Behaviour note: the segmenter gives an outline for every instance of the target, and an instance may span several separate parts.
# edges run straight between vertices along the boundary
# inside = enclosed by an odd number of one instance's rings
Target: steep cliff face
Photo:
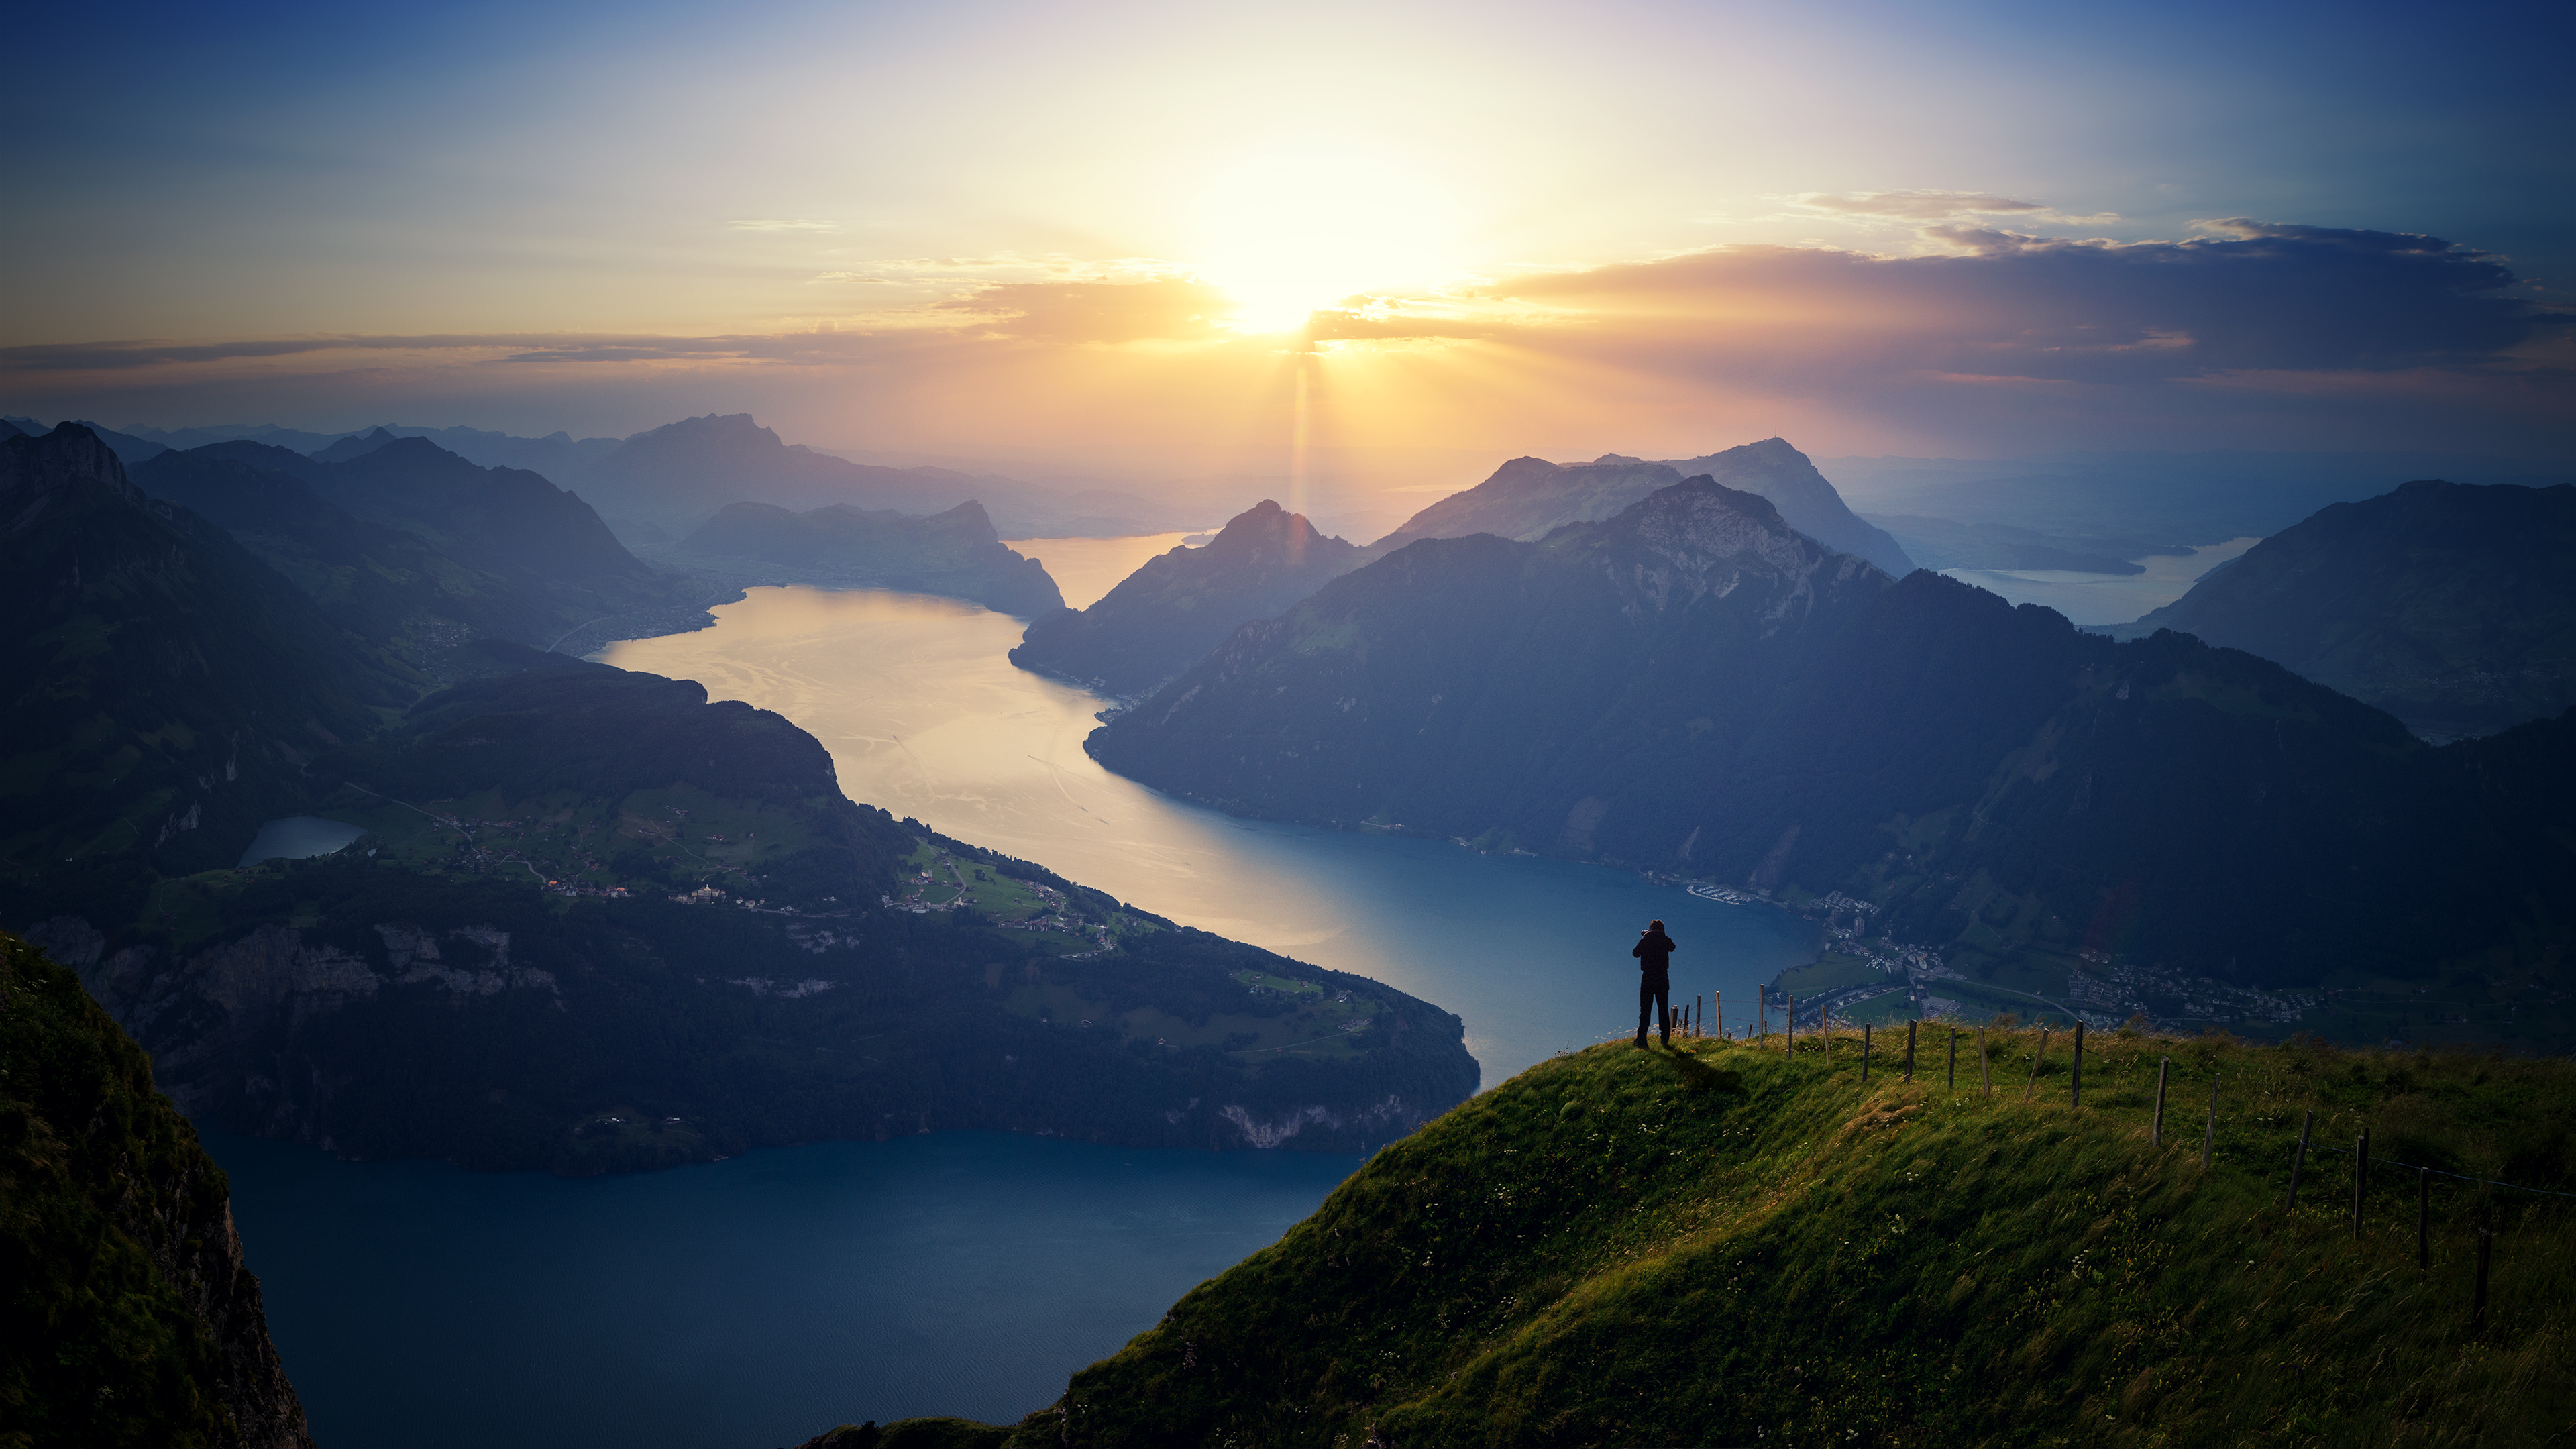
[[[1266,500],[1235,518],[1204,548],[1177,547],[1150,560],[1086,611],[1059,610],[1034,621],[1009,657],[1021,668],[1069,679],[1122,695],[1153,688],[1193,663],[1245,622],[1273,617],[1358,563],[1358,550],[1342,539],[1323,536],[1303,517]]]
[[[192,1127],[153,1088],[150,1062],[64,970],[21,939],[0,933],[0,1217],[0,1277],[10,1302],[0,1332],[0,1443],[15,1445],[254,1446],[258,1449],[311,1449],[303,1412],[266,1329],[258,1280],[244,1268],[223,1174],[199,1147]]]

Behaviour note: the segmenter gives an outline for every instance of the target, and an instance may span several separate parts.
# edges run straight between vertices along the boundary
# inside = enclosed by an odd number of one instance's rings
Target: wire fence
[[[1594,1039],[1590,1045],[1625,1039],[1643,1039],[1647,1034],[1761,1044],[1771,1037],[1770,1018],[1775,1009],[1783,1018],[1784,1049],[1792,1049],[1800,1032],[1796,1024],[1795,997],[1781,997],[1776,1008],[1768,998],[1761,998],[1755,1009],[1740,1016],[1741,1035],[1730,1034],[1721,998],[1709,999],[1694,996],[1690,1002],[1672,1006],[1660,1027],[1654,1022],[1651,1005],[1640,1014],[1641,1025],[1632,1032],[1619,1030]],[[2421,1172],[2465,1183],[2564,1199],[2576,1199],[2576,1193],[2455,1172],[2447,1169],[2369,1155],[2368,1164]],[[1837,1031],[1827,1017],[1819,1017],[1820,1026],[1807,1028],[1804,1035],[1824,1038],[1828,1052],[1836,1038],[1860,1050],[1865,1073],[1870,1052],[1876,1047],[1866,1026],[1856,1040],[1849,1025]],[[1916,1033],[1927,1023],[1919,1019],[1908,1020],[1903,1065],[1897,1069],[1910,1081],[1917,1049]],[[2353,1156],[2356,1150],[2312,1142],[2302,1137],[2299,1154],[2330,1153]],[[1960,1027],[1937,1021],[1930,1023],[1950,1033],[1952,1049],[1963,1032],[1977,1031],[1982,1053],[1984,1029]],[[2050,1028],[2043,1026],[2031,1066],[2034,1085]],[[2216,1084],[2213,1080],[2210,1135],[2216,1136]],[[2156,1110],[2159,1133],[2163,1117],[2163,1089],[2160,1077]],[[2078,1043],[2078,1072],[2084,1026],[2080,1023],[2069,1035]],[[1994,1090],[1989,1079],[1981,1091],[1990,1096]],[[2026,1087],[2022,1100],[2030,1100],[2030,1091]],[[2002,1030],[2031,1030],[2017,1026]]]

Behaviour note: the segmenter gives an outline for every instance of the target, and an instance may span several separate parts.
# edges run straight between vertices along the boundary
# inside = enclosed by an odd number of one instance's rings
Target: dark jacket
[[[1670,955],[1678,946],[1669,935],[1659,932],[1642,936],[1631,952],[1640,962],[1641,971],[1651,975],[1661,975],[1668,972]]]

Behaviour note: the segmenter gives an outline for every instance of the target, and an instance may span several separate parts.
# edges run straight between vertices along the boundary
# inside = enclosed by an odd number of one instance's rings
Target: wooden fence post
[[[2218,1102],[2220,1074],[2214,1070],[2210,1103],[2205,1134],[2202,1164],[2204,1169],[2210,1167],[2214,1150],[2214,1139],[2216,1108]]]
[[[1819,1038],[1825,1066],[1830,1070],[1831,1062],[1830,1005],[1820,1005]]]
[[[1868,1081],[1871,1045],[1871,1024],[1864,1022],[1861,1064],[1861,1084],[1865,1088]]]
[[[1946,1090],[1955,1091],[1957,1045],[1960,1033],[1952,1027],[1949,1031],[1947,1077]]]
[[[1904,1081],[1910,1084],[1914,1072],[1917,1022],[1909,1018],[1908,1024],[1906,1053],[1904,1063]]]
[[[2369,1146],[2368,1129],[2364,1128],[2356,1141],[2352,1207],[2352,1229],[2355,1240],[2361,1237],[2363,1205],[2369,1159]]]
[[[2418,1232],[2419,1270],[2429,1270],[2429,1168],[2419,1167],[2419,1195]]]
[[[1984,1095],[1991,1098],[1992,1092],[1985,1028],[1980,1027],[1978,1033],[1978,1051],[1982,1090]]]
[[[2304,1116],[2300,1139],[2295,1149],[2289,1184],[2287,1209],[2294,1212],[2304,1159],[2309,1146],[2315,1110],[2309,1109]]]
[[[1784,1055],[1794,1058],[1795,1022],[1795,1000],[1793,994],[1785,996],[1786,1008],[1784,1012],[1785,1022],[1785,1038]]]
[[[1719,1040],[1725,1040],[1725,1031],[1722,1004],[1722,992],[1712,992],[1712,1001],[1714,1008],[1713,1014],[1717,1023]]]
[[[2485,1325],[2491,1245],[2493,1234],[2491,1229],[2482,1226],[2477,1229],[2478,1234],[2475,1271],[2475,1281],[2472,1329],[2482,1329]]]
[[[2082,1061],[2085,1024],[2080,1018],[2076,1024],[2073,1051],[2073,1062],[2070,1087],[2070,1106],[2080,1107]]]
[[[2169,1058],[2160,1058],[2159,1070],[2153,1114],[2151,1121],[2151,1147],[2160,1146],[2165,1103]]]
[[[2035,1089],[2036,1076],[2043,1058],[2049,1029],[2044,1024],[2040,1031],[2038,1044],[2022,1101],[2028,1104]]]

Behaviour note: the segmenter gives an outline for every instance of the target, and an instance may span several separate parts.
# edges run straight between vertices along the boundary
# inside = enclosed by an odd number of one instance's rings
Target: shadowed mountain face
[[[1010,656],[1015,665],[1123,695],[1148,690],[1190,665],[1245,622],[1273,617],[1351,567],[1360,552],[1345,540],[1321,536],[1306,519],[1266,500],[1235,518],[1203,548],[1178,546],[1146,563],[1088,610],[1049,614],[1034,621]]]
[[[222,1171],[205,1155],[189,1122],[156,1091],[151,1061],[82,991],[74,975],[18,938],[0,934],[0,1058],[12,1069],[0,1081],[0,1138],[9,1149],[0,1173],[0,1280],[9,1284],[10,1312],[0,1319],[0,1396],[13,1444],[101,1446],[239,1446],[243,1449],[312,1449],[303,1411],[267,1332],[259,1280],[245,1268]]]
[[[2438,737],[2476,735],[2561,712],[2576,702],[2576,487],[2473,486],[2421,480],[2367,501],[2332,505],[2278,534],[2201,580],[2181,599],[2112,632],[2123,637],[2167,627],[2269,659],[2398,716],[2416,730]]]
[[[114,454],[85,429],[69,424],[45,436],[0,440],[0,610],[13,624],[0,645],[10,704],[0,715],[0,869],[12,900],[95,880],[141,889],[148,869],[187,871],[229,863],[258,824],[294,797],[311,757],[373,728],[372,706],[396,705],[415,691],[221,528],[134,489]]]
[[[1277,620],[1247,626],[1183,676],[1091,737],[1095,758],[1144,782],[1246,813],[1321,823],[1377,822],[1434,834],[1816,893],[1841,887],[1880,902],[1900,938],[1942,944],[1965,965],[2116,936],[2121,950],[2214,976],[2296,983],[2341,966],[2408,975],[2463,947],[2462,924],[2503,939],[2529,923],[2557,933],[2576,912],[2576,856],[2510,846],[2567,796],[2568,758],[2547,761],[2548,742],[2576,742],[2576,715],[2489,752],[2426,751],[2395,720],[2256,658],[2170,634],[2126,645],[2076,631],[2062,618],[1920,571],[1901,583],[1791,532],[1768,502],[1694,479],[1603,523],[1567,527],[1532,545],[1488,537],[1423,541],[1338,580]]]
[[[1836,489],[1799,450],[1777,437],[1699,457],[1673,461],[1668,465],[1684,476],[1709,475],[1724,485],[1769,499],[1792,528],[1834,549],[1862,558],[1899,578],[1915,566],[1892,536],[1856,516]]]
[[[556,638],[570,623],[543,593],[448,558],[408,531],[363,520],[324,500],[298,477],[236,453],[205,448],[165,453],[132,471],[132,478],[147,494],[181,505],[232,532],[235,538],[306,592],[326,613],[373,644],[416,651],[455,631],[541,643]]]
[[[386,441],[344,461],[316,466],[309,479],[322,495],[360,517],[410,530],[451,558],[507,576],[534,577],[590,590],[612,601],[637,595],[658,596],[666,587],[653,571],[626,551],[586,503],[537,474],[515,469],[479,467],[418,437]]]
[[[1023,557],[1003,544],[981,504],[971,501],[929,517],[836,505],[800,513],[751,501],[728,506],[677,545],[676,551],[709,568],[762,581],[891,588],[963,598],[1025,618],[1063,609],[1062,595],[1039,561]]]

